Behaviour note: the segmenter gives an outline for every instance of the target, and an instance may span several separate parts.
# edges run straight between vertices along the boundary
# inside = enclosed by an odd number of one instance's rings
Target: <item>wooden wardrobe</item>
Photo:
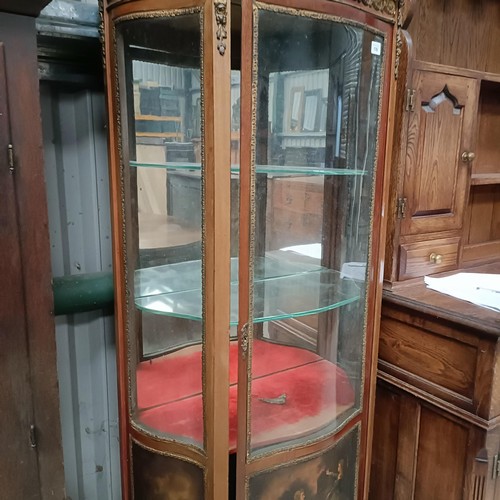
[[[44,499],[65,497],[60,422],[49,242],[41,132],[35,18],[49,1],[16,1],[0,0],[0,7],[0,245],[0,399],[1,403],[0,420],[0,497],[16,499]]]

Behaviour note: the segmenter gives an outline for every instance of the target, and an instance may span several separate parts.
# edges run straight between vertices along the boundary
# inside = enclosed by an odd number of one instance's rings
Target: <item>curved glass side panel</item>
[[[375,174],[384,37],[363,26],[329,16],[283,9],[259,7],[256,16],[257,23],[256,58],[254,72],[256,116],[253,203],[255,225],[253,229],[253,337],[251,371],[250,450],[255,455],[312,442],[334,433],[359,411],[362,391],[367,279],[372,226],[373,182]],[[295,268],[282,282],[282,287],[268,285],[260,279],[261,262],[276,258],[281,268]]]
[[[199,9],[144,14],[121,19],[116,25],[118,65],[121,104],[122,188],[124,199],[127,291],[129,296],[128,309],[129,358],[131,386],[131,411],[134,422],[151,433],[203,447],[202,347],[202,164],[201,14]],[[179,314],[171,315],[164,314],[176,308],[176,300],[169,295],[180,284],[186,289],[197,288],[196,305],[200,312],[196,321],[186,314],[181,303]],[[150,164],[168,164],[172,163],[197,164],[197,168],[172,169],[150,168]],[[159,307],[154,307],[154,301],[162,303]]]

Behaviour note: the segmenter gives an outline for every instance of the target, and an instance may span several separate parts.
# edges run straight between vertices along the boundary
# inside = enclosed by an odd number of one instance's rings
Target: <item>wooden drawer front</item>
[[[267,244],[269,249],[275,249],[287,246],[321,241],[323,218],[323,211],[324,187],[322,178],[311,178],[298,177],[296,178],[275,178],[270,180],[268,184],[268,210],[267,214],[268,236]]]
[[[468,410],[473,410],[473,405],[477,360],[477,347],[453,338],[442,336],[427,330],[424,330],[383,315],[381,324],[379,354],[381,370],[389,372],[405,382]]]
[[[400,256],[399,279],[403,280],[455,269],[458,267],[458,253],[460,237],[435,240],[400,245]]]
[[[274,208],[282,208],[299,214],[308,213],[318,215],[322,215],[323,211],[323,179],[319,177],[310,179],[301,177],[296,178],[288,178],[284,179],[276,178],[272,179],[273,200],[272,201]]]

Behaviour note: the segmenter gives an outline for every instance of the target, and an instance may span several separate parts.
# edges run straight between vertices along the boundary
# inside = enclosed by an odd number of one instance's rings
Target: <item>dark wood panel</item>
[[[406,318],[402,314],[400,320],[382,316],[379,352],[380,359],[421,378],[443,389],[472,400],[474,391],[474,381],[476,366],[476,348],[451,338],[446,338],[402,322]],[[429,386],[428,390],[435,392]]]
[[[500,238],[500,203],[499,190],[497,186],[492,186],[485,185],[481,186],[474,186],[471,190],[470,201],[468,215],[470,219],[468,226],[469,230],[467,235],[466,244],[486,243]]]
[[[468,428],[457,423],[423,406],[420,413],[420,422],[419,437],[416,463],[415,500],[463,500],[464,474],[467,454],[468,436]]]
[[[396,388],[391,384],[379,379],[377,389],[377,410],[375,414],[375,446],[372,461],[370,500],[455,500],[491,500],[496,499],[493,493],[495,486],[495,480],[492,476],[493,457],[498,453],[500,442],[500,427],[496,426],[489,431],[477,427],[409,394],[404,390]],[[391,455],[397,441],[397,456]],[[384,455],[384,446],[390,449],[389,455]],[[399,418],[390,417],[399,411]],[[394,459],[397,465],[394,470]]]
[[[394,498],[394,484],[396,473],[398,433],[400,417],[400,397],[379,384],[377,388],[374,417],[375,421],[372,458],[370,491],[369,496],[370,500],[385,500]]]
[[[15,172],[10,178],[15,184],[15,198],[20,248],[21,267],[15,277],[16,282],[22,283],[25,303],[24,310],[8,309],[1,304],[7,314],[22,316],[26,328],[24,338],[28,343],[30,362],[29,379],[23,381],[31,383],[33,398],[34,422],[36,426],[38,468],[41,498],[64,497],[64,478],[60,431],[59,398],[58,392],[54,319],[51,280],[49,235],[43,163],[37,64],[35,19],[29,17],[2,13],[0,17],[0,36],[4,43],[7,69],[7,83],[10,109],[11,141],[14,146]],[[19,468],[16,476],[20,481],[27,482]]]
[[[488,42],[487,37],[481,35],[480,29],[484,24],[485,6],[485,2],[472,2],[469,0],[455,0],[451,2],[446,1],[442,2],[444,24],[438,34],[441,35],[439,55],[441,64],[450,64],[469,68],[473,67],[478,68],[486,68],[486,62],[488,46]],[[466,29],[467,36],[464,36],[464,29]]]
[[[490,358],[491,384],[489,388],[489,393],[490,397],[489,404],[489,418],[497,418],[500,414],[500,376],[498,375],[500,371],[500,342],[498,342],[491,347],[488,352],[487,350],[484,355],[486,359]],[[499,444],[500,442],[500,436],[499,438]],[[500,428],[498,432],[500,433]]]
[[[302,177],[291,178],[275,178],[268,181],[267,223],[266,246],[268,250],[278,249],[287,246],[321,241],[321,235],[323,219],[323,177],[309,179]]]
[[[414,487],[415,483],[415,459],[419,437],[418,436],[420,416],[420,407],[416,400],[411,398],[403,397],[400,403],[401,407],[400,412],[400,425],[398,441],[398,450],[396,480],[394,500],[405,500],[413,498]]]
[[[29,382],[30,376],[26,326],[25,317],[26,311],[23,292],[23,284],[20,278],[22,266],[15,193],[15,180],[9,169],[6,152],[11,141],[6,83],[5,77],[6,73],[4,46],[0,41],[0,150],[4,152],[0,157],[0,190],[2,202],[0,213],[0,273],[4,286],[0,287],[0,369],[0,399],[2,407],[0,415],[0,490],[9,493],[9,498],[35,499],[39,498],[39,484],[36,452],[30,446],[30,427],[34,422],[31,387]]]
[[[491,240],[500,240],[500,186],[496,186],[496,190],[492,197],[493,210],[491,211],[493,212],[491,224]]]
[[[415,13],[409,30],[416,43],[416,57],[420,60],[495,73],[500,73],[500,60],[497,56],[497,42],[500,38],[500,3],[494,1],[450,0],[419,0],[415,6]]]
[[[468,245],[464,246],[462,256],[462,265],[476,268],[476,266],[486,263],[494,263],[498,261],[498,255],[500,255],[500,241],[492,241],[483,243]]]
[[[498,138],[500,135],[500,84],[493,82],[482,82],[481,87],[479,105],[478,128],[477,138],[476,159],[473,163],[473,168],[472,170],[474,174],[489,173],[500,173],[500,157],[498,149]]]
[[[439,51],[441,31],[444,24],[444,14],[441,0],[423,0],[414,2],[414,14],[408,30],[414,42],[415,52],[415,57],[420,60],[439,62]]]

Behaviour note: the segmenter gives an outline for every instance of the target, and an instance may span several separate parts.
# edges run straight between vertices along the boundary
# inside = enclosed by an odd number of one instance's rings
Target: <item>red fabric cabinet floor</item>
[[[336,365],[307,350],[272,343],[256,339],[253,344],[251,418],[252,446],[258,447],[302,437],[321,429],[335,421],[336,417],[354,405],[354,390],[345,372]],[[203,442],[201,347],[197,345],[185,348],[174,353],[140,363],[137,372],[138,418],[143,425],[160,432],[190,439],[199,443]],[[230,452],[236,451],[237,405],[237,342],[231,342],[230,353]]]

